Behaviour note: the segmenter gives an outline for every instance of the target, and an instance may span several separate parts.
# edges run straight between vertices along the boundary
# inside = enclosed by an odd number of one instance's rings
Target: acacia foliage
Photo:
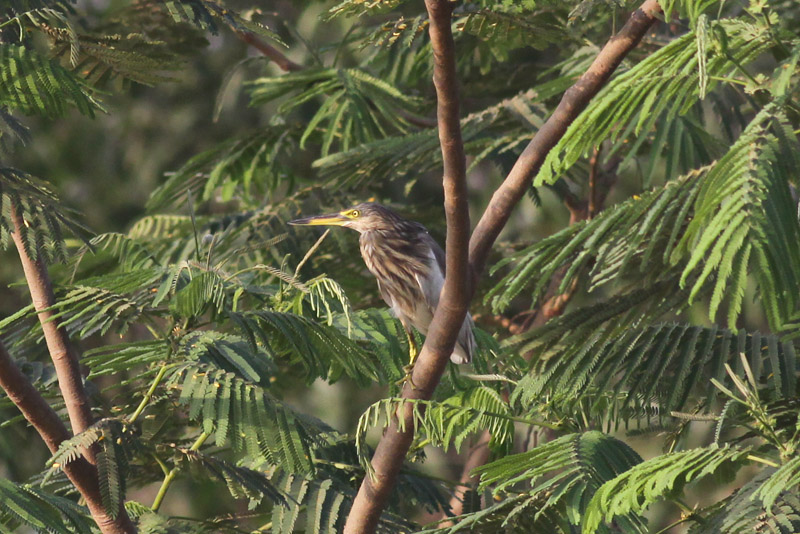
[[[283,73],[262,64],[240,89],[264,124],[192,155],[153,191],[144,214],[124,232],[90,233],[45,182],[12,165],[13,154],[5,151],[0,169],[0,240],[8,247],[11,205],[24,214],[26,251],[52,264],[58,301],[51,311],[84,350],[82,362],[96,391],[96,424],[69,440],[28,480],[0,480],[0,526],[50,532],[90,532],[92,523],[59,469],[95,444],[102,501],[112,516],[122,501],[142,532],[335,532],[340,530],[361,477],[369,475],[370,429],[386,426],[398,408],[413,409],[418,461],[424,444],[460,450],[481,430],[490,429],[493,461],[475,471],[486,500],[476,499],[451,526],[426,525],[425,532],[648,532],[649,507],[666,500],[686,512],[681,522],[692,532],[794,531],[800,530],[797,360],[800,229],[797,210],[800,11],[793,2],[674,1],[661,4],[674,24],[661,26],[631,55],[549,154],[530,194],[546,210],[591,193],[589,155],[596,149],[599,163],[615,161],[617,192],[598,215],[535,240],[530,231],[513,232],[476,311],[513,316],[537,310],[551,294],[579,292],[564,315],[513,337],[485,321],[473,372],[449,372],[433,401],[413,402],[393,398],[408,349],[404,333],[363,282],[364,273],[351,238],[288,231],[284,223],[303,211],[328,211],[372,195],[426,218],[427,205],[398,204],[401,191],[424,191],[441,163],[435,130],[431,129],[431,57],[426,16],[412,3],[344,1],[327,5],[321,25],[355,27],[327,44],[311,45],[273,20],[207,0],[135,1],[104,21],[85,18],[69,1],[29,0],[5,3],[0,56],[0,138],[6,148],[30,139],[23,115],[57,120],[76,112],[92,117],[107,110],[108,91],[171,81],[205,34],[249,35],[306,57],[301,70]],[[594,0],[565,2],[477,2],[459,5],[453,15],[464,108],[462,127],[472,173],[499,180],[603,43],[616,16],[625,12]],[[440,484],[409,465],[379,528],[386,532],[422,531],[416,512],[445,513],[453,484]],[[0,322],[0,334],[26,375],[60,409],[56,386],[32,308],[28,305]],[[376,383],[389,388],[390,396],[371,405],[350,428],[335,428],[297,402],[316,380],[360,390]],[[209,513],[188,522],[161,509],[175,477],[209,481],[250,508]],[[686,487],[709,478],[728,496],[714,503],[696,500]],[[647,435],[666,452],[645,460],[630,447],[632,435]],[[132,502],[128,491],[156,482],[162,489],[151,503]],[[713,422],[714,432],[697,442],[698,422]],[[736,487],[726,486],[738,472],[752,478]],[[11,416],[0,428],[6,433],[22,420]],[[521,429],[538,439],[514,442]]]

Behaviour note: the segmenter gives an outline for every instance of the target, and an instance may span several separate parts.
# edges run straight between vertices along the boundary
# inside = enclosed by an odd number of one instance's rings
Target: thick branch
[[[466,165],[460,127],[458,93],[454,43],[451,31],[451,3],[447,0],[425,0],[431,23],[429,28],[434,58],[434,80],[437,96],[437,112],[439,135],[443,158],[443,173],[444,205],[447,223],[446,254],[446,277],[440,301],[429,329],[427,338],[413,371],[412,380],[414,387],[407,383],[401,396],[411,399],[430,399],[442,375],[453,348],[470,300],[468,266],[469,218],[466,179]],[[354,501],[344,529],[345,534],[361,534],[374,532],[380,516],[393,488],[413,438],[413,421],[410,405],[396,416],[404,419],[406,431],[400,432],[396,421],[389,426],[380,442],[372,459],[375,479],[366,476]]]
[[[62,441],[68,439],[72,436],[56,413],[16,365],[4,345],[0,340],[0,385],[8,397],[17,407],[26,419],[42,437],[51,452],[55,452]]]
[[[12,237],[18,251],[34,307],[38,313],[47,347],[55,368],[60,389],[67,409],[73,432],[77,434],[89,427],[93,421],[89,401],[84,389],[77,355],[72,347],[65,329],[61,327],[59,319],[53,319],[54,312],[46,310],[56,304],[52,285],[40,250],[35,260],[29,256],[24,245],[21,230],[26,224],[17,207],[12,205],[10,214],[14,227]]]
[[[623,28],[608,41],[589,68],[570,89],[566,91],[555,111],[536,134],[519,158],[503,183],[496,191],[473,233],[470,244],[470,263],[475,277],[481,274],[491,248],[499,234],[507,222],[512,210],[522,197],[540,168],[547,154],[558,142],[572,123],[605,83],[627,54],[637,45],[648,29],[656,20],[656,16],[661,10],[657,0],[647,0],[631,16]]]
[[[236,32],[239,38],[244,42],[260,51],[261,54],[273,61],[279,68],[285,72],[290,72],[304,70],[303,66],[293,62],[277,49],[260,39],[254,34],[250,32]]]
[[[16,365],[2,342],[0,340],[0,385],[7,395],[42,438],[52,453],[56,452],[61,442],[72,436],[56,413]],[[98,484],[97,469],[83,458],[79,458],[63,467],[64,471],[86,502],[92,516],[103,534],[128,534],[135,533],[136,529],[122,506],[115,519],[108,515],[103,506]]]

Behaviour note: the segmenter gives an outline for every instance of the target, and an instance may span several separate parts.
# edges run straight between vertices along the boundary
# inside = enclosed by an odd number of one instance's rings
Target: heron
[[[311,226],[323,225],[350,228],[360,233],[360,251],[368,269],[377,280],[378,288],[383,299],[403,325],[409,344],[409,364],[403,368],[407,375],[402,381],[409,379],[419,352],[411,327],[426,335],[438,305],[445,275],[445,253],[422,224],[407,219],[385,206],[372,202],[365,202],[340,212],[308,217],[290,221],[290,225]],[[476,347],[471,316],[468,312],[461,327],[450,361],[458,364],[471,363]]]

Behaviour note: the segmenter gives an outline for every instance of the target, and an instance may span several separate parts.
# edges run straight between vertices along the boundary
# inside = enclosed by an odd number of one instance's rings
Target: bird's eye
[[[351,210],[348,215],[349,215],[350,218],[358,218],[360,215],[360,211],[358,210]]]

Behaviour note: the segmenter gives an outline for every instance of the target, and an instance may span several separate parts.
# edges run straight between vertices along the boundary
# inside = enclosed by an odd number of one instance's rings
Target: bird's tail
[[[453,352],[450,357],[451,361],[456,364],[467,364],[471,362],[476,349],[476,343],[472,329],[474,324],[469,313],[468,313],[463,323]]]

